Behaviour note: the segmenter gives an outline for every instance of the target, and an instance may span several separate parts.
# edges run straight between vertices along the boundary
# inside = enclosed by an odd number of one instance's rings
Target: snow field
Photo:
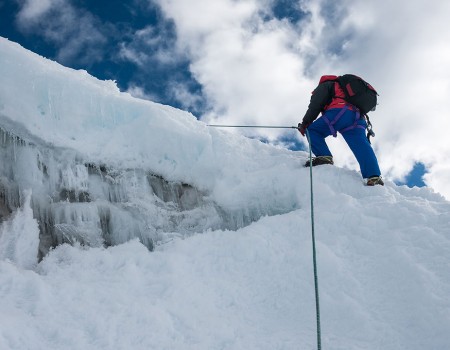
[[[0,343],[7,349],[37,348],[42,349],[274,349],[315,348],[315,315],[309,209],[305,207],[287,214],[264,218],[238,231],[211,231],[182,240],[177,239],[160,246],[152,254],[136,240],[107,249],[74,247],[63,245],[55,249],[32,271],[20,269],[9,262],[1,261],[0,307],[2,311]],[[448,203],[441,203],[439,195],[428,194],[429,199],[401,196],[391,183],[385,188],[378,188],[368,196],[364,187],[360,195],[330,194],[327,185],[316,189],[316,230],[323,341],[323,346],[332,349],[445,349],[448,339],[446,331],[450,323],[450,279],[447,272],[450,243],[446,235]],[[323,177],[356,185],[360,180],[349,171],[325,167],[315,171],[317,182]]]

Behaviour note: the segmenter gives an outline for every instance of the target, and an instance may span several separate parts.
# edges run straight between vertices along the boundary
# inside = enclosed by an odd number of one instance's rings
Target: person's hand
[[[299,123],[298,126],[298,131],[303,135],[301,136],[305,136],[306,131],[306,127],[307,129],[308,125],[305,126],[301,123]]]

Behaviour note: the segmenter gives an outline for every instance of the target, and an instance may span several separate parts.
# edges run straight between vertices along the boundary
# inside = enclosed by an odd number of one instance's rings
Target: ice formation
[[[134,98],[119,91],[113,82],[97,80],[83,71],[75,71],[38,56],[5,39],[0,39],[0,72],[2,79],[0,90],[0,157],[2,165],[0,172],[0,218],[5,219],[20,206],[22,192],[30,189],[32,193],[31,205],[40,230],[40,256],[46,255],[48,249],[64,242],[73,243],[78,242],[91,246],[110,246],[137,238],[149,248],[175,235],[187,235],[212,229],[235,229],[245,226],[263,216],[288,212],[296,208],[295,183],[283,169],[299,166],[294,153],[265,145],[260,142],[209,128],[188,113],[173,108]],[[268,178],[262,170],[276,175]]]

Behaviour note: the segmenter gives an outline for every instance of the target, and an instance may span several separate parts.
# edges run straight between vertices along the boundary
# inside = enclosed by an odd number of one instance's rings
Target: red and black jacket
[[[320,78],[319,84],[312,93],[309,105],[301,124],[306,127],[312,123],[317,118],[320,113],[333,108],[344,108],[346,104],[344,92],[337,81],[338,76],[330,75],[325,75]],[[350,107],[348,108],[352,109],[354,108]]]

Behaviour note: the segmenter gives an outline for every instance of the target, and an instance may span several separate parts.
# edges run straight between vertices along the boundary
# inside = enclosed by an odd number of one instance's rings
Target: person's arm
[[[318,85],[316,89],[313,92],[310,101],[310,103],[301,124],[306,128],[308,126],[318,117],[319,113],[323,110],[326,105],[330,103],[333,95],[334,82],[328,81]]]

